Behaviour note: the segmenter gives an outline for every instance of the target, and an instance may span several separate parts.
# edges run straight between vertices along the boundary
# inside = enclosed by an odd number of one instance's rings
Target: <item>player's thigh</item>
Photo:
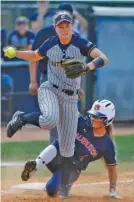
[[[52,90],[53,89],[48,88],[46,84],[44,82],[40,87],[38,91],[38,101],[41,113],[44,114],[44,113],[53,114],[55,117],[56,115],[58,119],[59,116],[59,106],[58,99],[56,95]]]
[[[49,170],[50,171],[53,173],[54,173],[60,170],[61,166],[61,157],[59,153],[59,151],[56,156],[51,162],[46,165],[46,166]]]
[[[73,101],[65,102],[59,106],[59,112],[60,110],[59,117],[59,121],[57,127],[59,140],[60,146],[60,152],[62,156],[68,157],[73,156],[74,152],[75,144],[75,140],[77,129],[78,118],[78,114],[77,101],[75,100]]]

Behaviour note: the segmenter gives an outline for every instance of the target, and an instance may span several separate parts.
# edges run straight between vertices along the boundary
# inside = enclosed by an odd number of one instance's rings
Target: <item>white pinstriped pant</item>
[[[75,144],[75,139],[77,130],[78,114],[77,103],[78,99],[78,95],[76,94],[72,96],[69,96],[63,92],[61,92],[61,89],[57,89],[55,88],[47,81],[41,85],[38,91],[38,100],[40,109],[42,114],[39,118],[39,123],[41,127],[41,128],[50,130],[50,129],[55,127],[57,125],[59,143],[60,147],[60,151],[61,155],[65,157],[69,157],[73,156],[74,152]]]

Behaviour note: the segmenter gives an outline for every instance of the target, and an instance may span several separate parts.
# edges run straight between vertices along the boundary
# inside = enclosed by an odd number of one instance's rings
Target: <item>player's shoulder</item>
[[[93,43],[88,40],[80,36],[81,35],[76,32],[74,32],[72,36],[72,44],[78,47],[81,47],[88,44],[89,43]]]
[[[116,146],[113,140],[109,137],[107,137],[106,140],[105,144],[106,142],[105,146],[106,144],[105,153],[110,155],[111,153],[114,154],[115,154],[116,150]]]
[[[75,42],[81,38],[79,34],[77,32],[73,32],[72,37],[72,43],[77,43]]]
[[[53,25],[49,26],[43,28],[39,30],[35,37],[34,43],[33,44],[33,48],[34,50],[40,47],[44,42],[45,41],[52,36],[55,36],[56,34],[55,30]]]
[[[55,33],[56,36],[56,33],[53,25],[52,25],[45,27],[39,30],[40,31],[36,34],[44,36],[45,35],[48,33],[52,33],[51,32]]]
[[[53,36],[51,37],[44,41],[44,42],[41,47],[44,48],[45,48],[46,51],[48,51],[52,48],[57,44],[58,44],[58,37],[57,36]]]
[[[35,37],[35,34],[31,31],[29,30],[26,32],[27,36],[31,37]]]
[[[16,30],[12,30],[14,31],[10,32],[9,37],[11,37],[15,35],[17,35],[17,31]]]
[[[58,37],[56,36],[52,36],[45,41],[47,45],[48,43],[50,47],[55,46],[58,42]]]
[[[78,118],[78,122],[84,122],[86,120],[84,115],[80,115]]]
[[[77,41],[79,43],[87,42],[88,40],[80,36],[80,34],[76,32],[74,32],[72,36],[72,41],[75,42]]]
[[[111,144],[112,142],[113,144],[113,141],[110,136],[109,133],[106,132],[105,137],[106,137],[106,141]]]
[[[104,137],[105,139],[106,144],[106,148],[107,150],[111,150],[112,147],[114,147],[114,145],[113,141],[108,133],[106,133]]]
[[[81,128],[85,127],[86,124],[86,127],[91,127],[91,123],[90,118],[88,115],[81,115],[83,116],[79,116],[78,119],[78,127]]]

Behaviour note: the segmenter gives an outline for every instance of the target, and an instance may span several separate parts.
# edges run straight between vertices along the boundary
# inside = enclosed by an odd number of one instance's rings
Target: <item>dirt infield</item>
[[[25,127],[21,130],[16,133],[12,138],[7,138],[6,135],[6,128],[3,127],[1,130],[1,141],[4,142],[8,142],[23,141],[40,140],[45,140],[49,139],[49,131],[33,127]],[[115,135],[119,135],[134,134],[134,127],[128,127],[126,128],[114,128],[114,133]]]
[[[23,168],[17,167],[13,172],[12,168],[2,167],[2,178],[1,182],[2,186],[2,202],[39,202],[56,202],[61,201],[57,198],[51,198],[46,195],[45,191],[21,190],[17,190],[11,191],[12,185],[24,184],[20,178],[20,174]],[[76,184],[80,184],[72,189],[72,196],[69,202],[114,202],[117,200],[112,199],[107,196],[108,190],[108,185],[102,182],[108,181],[107,175],[103,173],[99,173],[81,176],[81,177]],[[5,128],[2,128],[2,142],[23,141],[40,140],[44,140],[49,138],[49,132],[35,128],[26,127],[22,130],[17,132],[11,139],[6,137],[6,132]],[[134,172],[120,172],[118,181],[124,181],[118,184],[118,192],[123,198],[122,202],[134,202]],[[114,135],[122,134],[134,134],[134,128],[115,128]],[[34,176],[29,182],[46,182],[48,178],[44,177],[38,177]],[[97,184],[93,186],[89,184],[94,182],[96,183],[100,183],[102,184]],[[133,180],[133,182],[129,181]],[[128,182],[125,181],[128,180]]]
[[[79,180],[76,182],[76,186],[72,188],[71,194],[72,196],[70,200],[68,201],[73,202],[107,202],[107,201],[111,202],[115,202],[117,200],[113,199],[112,199],[107,196],[108,190],[108,184],[102,183],[108,181],[107,176],[106,174],[98,174],[94,175],[86,175],[81,176]],[[15,190],[11,193],[10,194],[11,188],[11,186],[17,184],[24,184],[24,182],[19,181],[11,179],[9,180],[2,181],[2,188],[3,192],[2,197],[2,202],[24,202],[22,201],[29,202],[56,202],[61,201],[57,198],[59,197],[53,198],[51,198],[46,195],[45,191],[36,191],[28,190],[30,191],[22,190]],[[131,181],[134,177],[134,173],[122,172],[124,173],[120,173],[118,181],[119,181],[117,190],[119,194],[123,197],[122,202],[134,202],[134,179],[132,183],[132,181]],[[36,177],[34,176],[33,178],[28,181],[30,182],[46,182],[48,178]],[[93,182],[97,182],[94,186]]]
[[[12,138],[7,138],[6,133],[6,129],[4,126],[1,130],[1,138],[2,142],[9,142],[24,141],[39,140],[47,140],[49,137],[49,131],[40,129],[35,127],[25,127],[21,130],[16,133]]]

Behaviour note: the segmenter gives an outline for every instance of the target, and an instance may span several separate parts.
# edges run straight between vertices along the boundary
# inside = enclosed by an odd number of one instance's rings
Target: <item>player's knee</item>
[[[60,152],[61,156],[66,157],[72,157],[74,154],[74,148],[73,147],[71,148],[72,147],[68,148],[62,147],[60,144]]]
[[[47,111],[49,112],[45,112],[41,117],[40,115],[40,119],[39,122],[40,120],[40,125],[42,128],[45,127],[45,129],[55,128],[58,123],[59,119],[59,114],[58,113],[54,113]]]
[[[54,173],[54,174],[51,179],[47,182],[46,187],[46,191],[49,196],[54,197],[57,193],[59,189],[60,182],[59,173],[58,172]]]
[[[59,117],[58,113],[56,117],[56,114],[54,114],[50,117],[51,119],[51,124],[53,128],[55,128],[59,121]]]
[[[48,183],[47,183],[46,187],[46,191],[48,195],[49,196],[53,197],[57,195],[58,189],[55,188],[52,184]]]

